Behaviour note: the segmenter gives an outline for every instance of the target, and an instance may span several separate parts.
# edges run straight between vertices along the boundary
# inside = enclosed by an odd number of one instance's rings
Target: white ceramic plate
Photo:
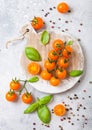
[[[72,55],[70,67],[69,65],[69,71],[74,70],[83,70],[84,66],[84,58],[83,54],[82,49],[79,42],[76,40],[77,39],[68,34],[56,31],[55,30],[54,34],[56,34],[56,37],[53,37],[52,41],[48,44],[51,44],[52,43],[53,40],[59,38],[63,40],[64,41],[66,41],[73,40],[73,44],[72,47],[74,51]],[[40,77],[39,80],[37,83],[30,83],[31,86],[39,91],[46,93],[50,93],[52,94],[64,92],[68,90],[69,89],[70,89],[77,83],[81,76],[77,77],[69,77],[66,79],[62,80],[59,86],[55,87],[51,86],[49,83],[49,81],[42,80]],[[28,74],[26,68],[28,67],[26,67],[30,61],[27,59],[24,53],[24,51],[21,58],[21,61],[22,65],[24,71],[25,69],[25,73],[27,77],[27,78],[31,76]],[[50,50],[51,45],[50,46],[50,47],[47,47],[47,50],[46,49],[44,50],[44,48],[41,48],[43,52],[43,54],[46,56],[43,56],[44,61],[47,57],[44,51],[47,51],[48,52]],[[30,40],[29,35],[31,38],[31,34],[29,33],[27,37],[28,41],[26,46],[29,46],[30,44]],[[54,32],[52,32],[50,31],[51,36],[53,33]],[[35,34],[39,37],[40,34]],[[37,46],[33,45],[37,48],[38,44]],[[38,43],[39,45],[41,44],[39,43]],[[42,44],[41,47],[43,46]],[[38,49],[39,51],[39,46]],[[52,39],[52,36],[51,37]],[[31,45],[32,47],[32,44]]]

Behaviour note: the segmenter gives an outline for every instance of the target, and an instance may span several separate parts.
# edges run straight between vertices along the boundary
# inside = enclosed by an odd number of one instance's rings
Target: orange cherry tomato
[[[18,80],[12,80],[10,83],[10,89],[16,90],[20,89],[21,85]]]
[[[73,49],[68,45],[67,44],[64,50],[63,49],[62,55],[66,58],[72,57],[71,56],[71,55],[73,51]]]
[[[34,17],[34,18],[31,23],[32,27],[36,30],[37,30],[41,29],[44,25],[44,23],[42,19],[43,18],[38,17]]]
[[[59,79],[63,79],[66,78],[67,73],[65,69],[60,69],[62,70],[58,69],[56,71],[56,75]]]
[[[69,60],[63,57],[60,57],[58,60],[58,66],[60,66],[62,68],[67,68],[69,65]]]
[[[30,104],[33,100],[33,98],[31,94],[29,93],[24,93],[22,96],[22,101],[27,104]]]
[[[53,60],[57,60],[58,58],[58,53],[54,50],[50,50],[48,54],[49,59]]]
[[[48,70],[43,70],[41,73],[41,78],[45,80],[50,80],[50,79],[52,75],[52,74],[47,71]]]
[[[17,96],[17,95],[14,91],[11,91],[7,92],[5,96],[7,101],[8,101],[12,102],[16,100]]]
[[[66,109],[64,105],[60,104],[59,104],[55,106],[54,109],[54,114],[57,116],[64,116],[66,112]]]
[[[30,62],[32,63],[28,64],[27,69],[29,73],[35,75],[39,74],[41,68],[39,64],[35,62]]]
[[[56,51],[61,50],[64,48],[64,44],[62,40],[58,39],[56,39],[53,43],[53,47]]]
[[[44,67],[48,70],[53,70],[54,69],[56,64],[54,63],[56,62],[51,62],[47,60],[46,60],[44,64]]]
[[[58,86],[60,83],[60,79],[53,77],[51,77],[50,82],[51,85],[54,86]]]
[[[57,7],[58,12],[63,13],[67,13],[69,11],[69,7],[67,3],[63,2],[61,3],[59,3]]]

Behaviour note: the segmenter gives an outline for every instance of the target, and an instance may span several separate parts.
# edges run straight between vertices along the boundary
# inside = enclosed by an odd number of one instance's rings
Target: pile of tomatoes
[[[49,80],[50,84],[53,86],[58,86],[60,84],[61,80],[65,79],[67,76],[67,69],[69,65],[69,60],[72,54],[73,50],[71,46],[66,44],[60,39],[55,39],[57,40],[53,41],[52,45],[53,49],[48,52],[48,58],[45,62],[44,60],[44,70],[41,70],[41,65],[40,67],[39,63],[35,62],[30,62],[32,63],[28,64],[27,69],[30,74],[35,75],[40,75],[41,78],[45,80]]]
[[[66,78],[67,76],[67,69],[69,65],[69,58],[71,57],[73,50],[71,46],[69,45],[64,45],[64,42],[60,39],[56,39],[52,44],[53,49],[49,51],[48,56],[48,61],[47,59],[44,63],[44,66],[45,70],[42,70],[41,74],[41,78],[45,80],[49,80],[51,85],[56,86],[58,86],[59,85],[61,80]]]

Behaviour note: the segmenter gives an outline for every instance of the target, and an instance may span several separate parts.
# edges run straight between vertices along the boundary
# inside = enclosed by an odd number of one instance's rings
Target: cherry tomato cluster
[[[50,80],[50,84],[54,86],[58,86],[59,85],[61,80],[66,78],[67,76],[67,69],[69,65],[69,58],[70,58],[73,51],[72,47],[70,45],[64,44],[64,42],[60,39],[56,39],[52,44],[53,49],[48,52],[48,61],[47,59],[44,63],[44,68],[46,69],[42,70],[41,74],[41,78],[45,80]]]
[[[33,98],[31,94],[31,93],[28,92],[26,86],[27,80],[21,80],[17,80],[16,78],[10,82],[10,89],[6,94],[5,96],[6,100],[12,102],[17,100],[19,94],[20,96],[21,94],[21,93],[23,90],[24,89],[27,91],[21,95],[23,96],[21,98],[24,103],[28,104],[32,102]],[[22,81],[23,83],[23,84],[22,86],[20,82]],[[18,93],[18,94],[17,95],[17,93]]]

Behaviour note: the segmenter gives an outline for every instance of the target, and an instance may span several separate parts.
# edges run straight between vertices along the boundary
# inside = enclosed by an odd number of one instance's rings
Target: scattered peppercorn
[[[71,125],[74,125],[74,123],[71,123]]]
[[[86,92],[86,90],[83,90],[83,92]]]
[[[78,83],[80,83],[80,80],[78,80]]]
[[[88,124],[86,123],[85,123],[86,125]]]
[[[85,117],[85,115],[82,115],[82,117]]]
[[[52,23],[55,24],[55,22]]]
[[[76,40],[81,41],[79,38]]]
[[[68,21],[65,21],[65,23],[68,23]]]
[[[90,84],[92,84],[92,81],[89,81]]]
[[[60,27],[57,28],[60,29]]]
[[[54,9],[56,9],[55,5],[53,8]]]
[[[66,120],[65,116],[63,119]]]
[[[80,104],[80,107],[82,107],[82,104]]]
[[[80,27],[81,26],[84,24],[80,23]]]
[[[76,110],[79,111],[79,109]]]
[[[91,96],[88,97],[91,98]]]
[[[81,30],[78,30],[78,32],[81,32]]]
[[[70,99],[71,100],[72,100],[71,96]]]
[[[49,10],[54,10],[51,8],[49,8]]]
[[[74,96],[77,96],[77,94],[74,94]]]
[[[33,125],[36,125],[36,123],[33,123]]]
[[[85,110],[86,108],[87,107],[82,108]]]
[[[76,120],[79,121],[79,119]]]
[[[71,106],[70,109],[71,110],[72,110]]]
[[[72,117],[68,117],[66,118],[70,120],[71,118]]]
[[[41,10],[44,11],[44,9]]]
[[[51,26],[51,28],[54,28],[54,26]]]
[[[63,121],[63,119],[59,119],[62,121]]]
[[[74,123],[71,123],[71,125],[74,125]]]
[[[57,19],[60,20],[61,20],[61,18]]]
[[[64,29],[67,31],[68,31],[68,29]]]
[[[83,100],[86,98],[82,97]]]
[[[68,107],[67,109],[66,107],[66,111],[69,111]]]

